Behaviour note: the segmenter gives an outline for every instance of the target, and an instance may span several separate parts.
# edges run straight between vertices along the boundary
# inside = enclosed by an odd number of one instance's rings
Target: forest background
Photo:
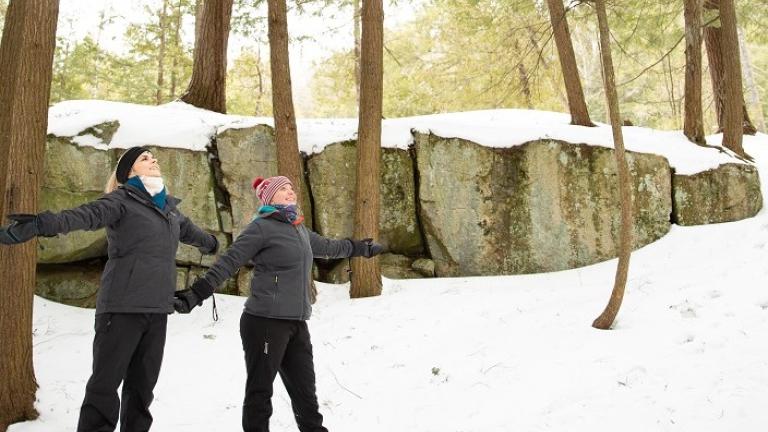
[[[387,118],[492,108],[530,108],[566,112],[568,108],[546,3],[534,0],[395,0],[385,4],[383,117]],[[195,0],[143,0],[131,3],[130,9],[110,1],[92,3],[61,1],[50,104],[70,99],[101,99],[157,105],[175,100],[184,92],[191,74],[194,43]],[[685,68],[683,2],[639,0],[608,3],[618,90],[623,117],[633,124],[665,129],[682,129]],[[289,25],[297,117],[353,117],[357,115],[354,48],[355,0],[300,0],[289,4]],[[238,0],[234,3],[227,78],[227,113],[272,117],[271,90],[265,1]],[[768,79],[768,6],[764,0],[737,1],[745,100],[752,121],[759,130],[765,131]],[[602,80],[597,27],[593,8],[572,1],[567,16],[589,112],[594,120],[608,122]],[[703,96],[705,132],[712,133],[718,128],[705,54]],[[0,20],[4,18],[8,0],[0,0]]]

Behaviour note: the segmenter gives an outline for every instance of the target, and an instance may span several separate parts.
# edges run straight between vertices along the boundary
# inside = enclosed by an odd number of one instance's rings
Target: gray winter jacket
[[[246,300],[245,311],[252,315],[271,318],[299,320],[308,320],[311,314],[310,289],[313,257],[334,258],[350,257],[353,250],[351,242],[347,240],[333,240],[321,236],[302,225],[293,225],[287,222],[282,214],[274,213],[268,217],[259,218],[250,223],[226,252],[221,255],[217,261],[203,277],[215,288],[237,272],[239,268],[251,261],[254,265],[251,284],[251,296]]]
[[[152,203],[150,194],[127,184],[98,199],[75,208],[56,213],[44,212],[37,217],[40,230],[44,235],[63,234],[77,230],[95,230],[105,227],[108,241],[108,259],[102,274],[100,287],[97,298],[96,313],[172,313],[173,294],[176,287],[176,273],[175,257],[179,241],[197,247],[204,254],[214,253],[219,245],[216,238],[197,227],[175,207],[181,200],[168,195],[166,207],[162,211]]]

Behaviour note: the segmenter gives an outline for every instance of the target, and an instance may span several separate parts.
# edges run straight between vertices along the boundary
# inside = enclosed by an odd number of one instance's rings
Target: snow
[[[617,260],[567,271],[532,275],[414,280],[385,280],[382,296],[349,300],[348,285],[319,284],[320,296],[309,324],[313,340],[319,402],[329,430],[336,432],[368,431],[471,432],[546,431],[764,431],[768,420],[765,398],[768,393],[768,299],[768,212],[764,208],[756,217],[738,222],[692,227],[673,226],[668,235],[632,254],[626,296],[613,331],[600,331],[590,327],[610,295]],[[245,298],[217,294],[220,321],[212,322],[210,301],[187,316],[170,315],[165,360],[152,407],[155,431],[239,431],[245,373],[238,323]],[[40,419],[9,427],[11,432],[74,431],[91,364],[94,312],[35,298],[33,339]],[[288,395],[276,379],[272,432],[296,431]],[[760,135],[744,142],[762,172],[768,170],[768,136]]]
[[[273,118],[226,115],[203,110],[181,102],[174,102],[158,106],[151,106],[95,100],[62,101],[50,108],[48,133],[58,136],[67,137],[76,136],[89,127],[108,121],[120,120],[120,127],[108,146],[92,135],[76,138],[76,144],[103,149],[112,148],[126,148],[137,145],[154,145],[203,151],[213,136],[228,129],[252,127],[259,124],[273,125]],[[412,130],[431,132],[441,137],[466,139],[488,147],[503,148],[520,145],[533,140],[554,139],[575,143],[583,143],[612,148],[613,140],[610,126],[598,123],[597,127],[570,126],[570,115],[543,111],[512,109],[491,110],[428,115],[384,120],[382,124],[382,147],[406,149],[413,141]],[[663,131],[640,127],[623,127],[626,150],[663,155],[678,174],[689,175],[715,168],[724,163],[743,163],[720,147],[706,148],[690,143],[680,131]],[[357,119],[297,119],[297,129],[300,151],[309,154],[320,152],[329,144],[357,138]],[[720,136],[708,137],[710,143],[719,142]]]

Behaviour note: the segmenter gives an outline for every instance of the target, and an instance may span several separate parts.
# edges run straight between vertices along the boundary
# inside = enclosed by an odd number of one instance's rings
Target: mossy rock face
[[[695,225],[736,221],[754,216],[763,206],[758,170],[753,165],[741,164],[723,164],[717,168],[691,175],[673,175],[673,221],[680,225]]]
[[[99,198],[113,169],[113,157],[109,152],[76,145],[70,138],[49,136],[47,140],[44,164],[44,172],[38,208],[55,212],[76,207]],[[72,262],[106,255],[106,233],[101,229],[93,232],[80,231],[54,237],[38,239],[38,263],[59,263]]]
[[[424,275],[413,268],[414,259],[403,255],[385,253],[380,255],[381,275],[390,279],[420,279],[425,277]],[[342,259],[329,269],[322,273],[322,282],[338,284],[350,282],[350,262],[346,259]]]
[[[217,207],[214,192],[214,179],[208,159],[208,153],[183,149],[148,146],[160,165],[166,187],[169,193],[181,200],[178,207],[180,211],[199,227],[210,232],[220,232],[220,225],[217,213]]]
[[[95,308],[103,265],[102,264],[38,265],[36,276],[36,294],[47,299],[68,305],[89,308]]]
[[[260,176],[264,178],[277,175],[277,154],[273,128],[265,125],[259,125],[254,127],[239,129],[228,129],[217,135],[216,140],[217,151],[223,174],[222,182],[229,196],[231,208],[231,232],[235,238],[252,219],[259,205],[252,188],[253,179]],[[309,227],[313,227],[312,212],[309,195],[309,189],[302,175],[300,205],[301,211],[305,218],[305,224]],[[300,163],[304,167],[303,157]]]
[[[437,276],[518,274],[555,271],[587,265],[616,257],[620,217],[617,173],[612,149],[547,140],[536,141],[515,147],[500,149],[484,147],[462,139],[448,139],[429,134],[415,133],[415,140],[420,183],[419,193],[422,222]],[[634,234],[634,247],[638,248],[659,238],[669,231],[671,210],[670,169],[666,160],[659,156],[626,152],[632,179]]]
[[[357,159],[355,141],[349,141],[326,146],[323,152],[311,156],[307,163],[314,202],[315,228],[322,235],[332,238],[343,238],[352,237],[354,229],[354,213]],[[381,152],[380,229],[379,242],[394,254],[417,255],[423,251],[422,237],[416,214],[415,181],[413,162],[407,151],[394,149],[383,148]]]

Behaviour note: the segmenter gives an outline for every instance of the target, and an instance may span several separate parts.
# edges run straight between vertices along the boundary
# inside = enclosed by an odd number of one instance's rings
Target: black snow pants
[[[87,384],[85,397],[81,409],[77,432],[110,432],[115,430],[119,416],[121,432],[131,432],[148,431],[152,423],[149,407],[153,399],[153,390],[159,376],[163,355],[166,336],[167,314],[147,313],[104,313],[96,315],[92,374]],[[122,404],[116,390],[123,382],[122,395]]]
[[[290,397],[293,411],[300,432],[328,432],[323,425],[316,395],[315,378],[311,340],[306,321],[273,319],[254,316],[244,312],[241,317],[240,330],[245,357],[247,377],[243,409],[242,425],[245,432],[268,432],[272,406],[273,384],[275,377],[279,374]]]

